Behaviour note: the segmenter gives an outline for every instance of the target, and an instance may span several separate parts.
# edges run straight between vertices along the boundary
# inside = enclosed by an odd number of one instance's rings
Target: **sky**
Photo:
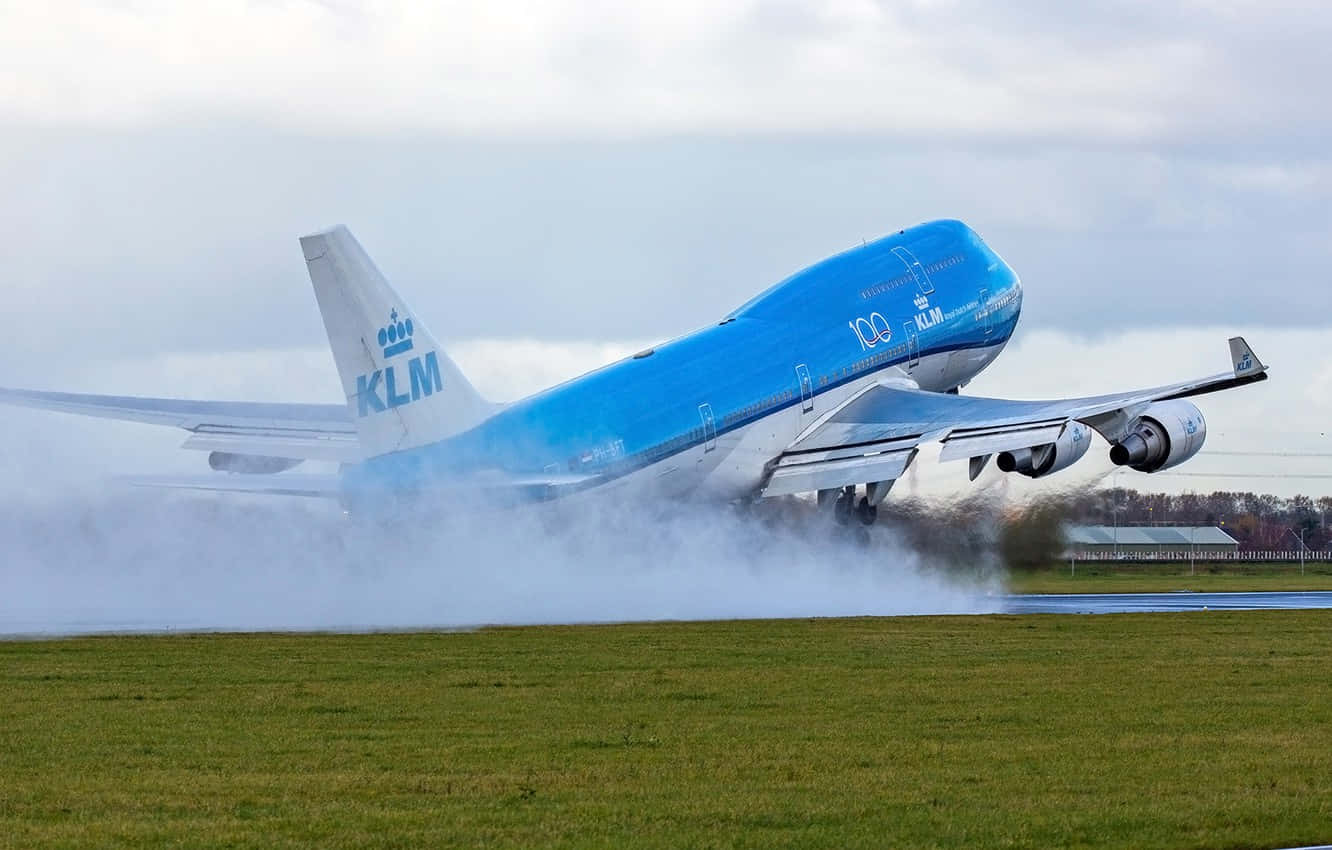
[[[1316,453],[1324,449],[1332,378],[1332,160],[1325,80],[1332,78],[1332,7],[1313,2],[770,2],[374,4],[351,2],[0,2],[0,298],[0,385],[183,397],[336,401],[338,388],[296,237],[340,221],[350,228],[485,393],[506,400],[712,321],[776,280],[831,253],[911,224],[943,216],[965,219],[1021,274],[1027,297],[1011,349],[967,391],[1046,398],[1148,385],[1224,369],[1226,336],[1241,332],[1274,370],[1269,384],[1204,401],[1214,450]],[[0,420],[10,481],[199,469],[203,456],[175,451],[177,432],[8,410]],[[1215,477],[1135,477],[1138,488],[1332,492],[1332,480],[1232,476],[1332,472],[1322,458],[1205,456],[1189,465]],[[1104,482],[1103,463],[1076,480]]]

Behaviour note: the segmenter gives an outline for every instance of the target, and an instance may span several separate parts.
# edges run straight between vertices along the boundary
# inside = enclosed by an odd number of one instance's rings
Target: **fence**
[[[1079,551],[1066,553],[1065,559],[1081,562],[1125,561],[1161,562],[1190,561],[1260,562],[1319,562],[1332,561],[1332,551],[1306,551],[1301,559],[1300,551],[1278,550],[1240,551],[1215,551],[1198,549],[1194,550],[1146,551]]]

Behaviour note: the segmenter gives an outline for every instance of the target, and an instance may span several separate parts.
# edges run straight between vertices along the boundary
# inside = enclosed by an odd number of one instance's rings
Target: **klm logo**
[[[1192,435],[1196,434],[1198,430],[1198,426],[1194,419],[1190,418],[1184,421],[1184,427],[1186,435]]]
[[[394,308],[390,314],[390,322],[378,330],[377,340],[383,351],[383,355],[386,360],[394,356],[412,350],[413,346],[411,338],[414,334],[414,327],[411,318],[399,319],[399,315]]]
[[[941,307],[935,307],[929,310],[919,313],[915,318],[915,322],[919,331],[923,331],[936,326],[943,322],[943,313]]]
[[[1241,373],[1250,370],[1253,366],[1253,362],[1251,354],[1246,352],[1243,357],[1235,366],[1236,373]]]
[[[406,391],[401,391],[400,372],[401,364],[387,364],[384,369],[357,377],[357,404],[359,417],[406,405],[444,389],[436,351],[429,351],[422,357],[411,357],[406,364],[408,376]],[[390,322],[379,330],[377,336],[385,361],[413,350],[414,327],[411,318],[400,319],[395,309],[390,315]]]
[[[923,311],[929,307],[929,302],[927,296],[924,294],[919,294],[912,300],[917,309]]]

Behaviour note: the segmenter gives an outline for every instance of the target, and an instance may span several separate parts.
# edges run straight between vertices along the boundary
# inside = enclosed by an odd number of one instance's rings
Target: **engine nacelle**
[[[1002,452],[997,456],[996,462],[999,469],[1005,472],[1016,472],[1032,478],[1039,478],[1068,467],[1085,455],[1091,442],[1091,428],[1071,420],[1055,442],[1034,447]]]
[[[1177,400],[1154,403],[1143,413],[1133,431],[1121,441],[1111,447],[1110,458],[1115,465],[1128,466],[1135,470],[1148,473],[1171,468],[1189,460],[1201,449],[1206,437],[1206,423],[1199,409],[1189,401]]]
[[[208,455],[208,463],[211,468],[218,471],[249,474],[273,474],[293,468],[301,463],[301,459],[255,455],[239,454],[226,452],[214,451]]]

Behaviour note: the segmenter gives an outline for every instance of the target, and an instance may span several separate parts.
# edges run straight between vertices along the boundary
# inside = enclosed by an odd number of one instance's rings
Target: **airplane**
[[[630,491],[660,498],[743,502],[808,493],[841,524],[873,524],[886,494],[916,459],[921,444],[941,443],[940,461],[967,460],[973,482],[993,457],[999,470],[1038,479],[1067,468],[1087,454],[1093,429],[1109,442],[1112,463],[1146,473],[1170,469],[1194,457],[1206,438],[1206,420],[1189,398],[1267,379],[1267,369],[1241,337],[1229,339],[1230,369],[1208,377],[1103,396],[1040,401],[971,397],[959,392],[1000,354],[1015,332],[1024,296],[1018,276],[973,230],[960,221],[940,220],[905,229],[823,260],[773,285],[713,324],[513,403],[495,405],[481,396],[344,225],[299,239],[345,395],[343,404],[276,404],[107,396],[0,388],[1,402],[73,413],[174,426],[189,431],[184,448],[208,451],[209,474],[139,479],[136,483],[197,490],[327,497],[353,512],[406,503],[514,505]],[[337,461],[338,473],[306,474],[289,471],[304,461]]]

